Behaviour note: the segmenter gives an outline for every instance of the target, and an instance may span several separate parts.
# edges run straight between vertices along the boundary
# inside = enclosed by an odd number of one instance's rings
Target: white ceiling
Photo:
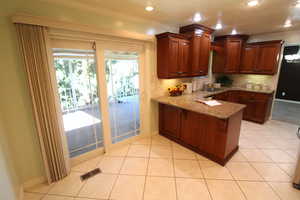
[[[260,6],[254,7],[247,7],[247,0],[151,0],[156,9],[151,12],[147,12],[144,8],[150,0],[73,0],[68,3],[80,3],[97,10],[98,8],[100,13],[104,10],[111,12],[155,22],[173,27],[177,27],[193,23],[192,18],[195,13],[199,12],[203,19],[199,23],[209,27],[214,28],[217,22],[220,21],[224,29],[216,31],[216,35],[229,34],[234,27],[238,33],[247,34],[254,34],[285,31],[288,30],[300,30],[300,8],[295,8],[294,4],[296,0],[261,0]],[[284,28],[283,25],[287,19],[291,19],[293,26],[289,28]]]

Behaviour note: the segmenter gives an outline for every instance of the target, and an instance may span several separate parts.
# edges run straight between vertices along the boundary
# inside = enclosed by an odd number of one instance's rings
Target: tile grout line
[[[171,141],[171,145],[172,157],[171,157],[173,165],[173,173],[174,179],[175,189],[176,199],[179,200],[178,193],[177,184],[176,177],[175,166],[174,151],[174,145]]]
[[[243,191],[235,177],[234,177],[232,173],[226,166],[227,165],[223,166],[226,168],[232,177],[234,182],[236,183],[239,189],[242,193],[246,200],[247,199],[248,199],[244,191]]]
[[[209,194],[211,200],[213,200],[213,197],[210,190],[208,186],[207,179],[206,179],[203,171],[202,170],[201,163],[200,165],[200,160],[198,160],[197,154],[196,156],[197,162],[200,169],[201,173],[203,177],[204,183],[206,187]]]
[[[152,135],[150,138],[150,146],[148,154],[149,157],[147,158],[148,160],[147,165],[145,178],[143,190],[142,199],[144,200],[145,196],[146,185],[148,174],[149,167],[150,157],[151,152],[152,148]]]
[[[131,142],[128,146],[128,148],[125,155],[124,156],[122,163],[119,170],[118,169],[118,174],[115,176],[117,176],[113,184],[109,194],[108,197],[108,199],[111,199],[111,197],[113,190],[114,189],[119,178],[121,174],[120,174],[126,160],[127,156],[128,153],[131,146]]]
[[[277,193],[277,192],[271,185],[267,180],[266,183],[276,195],[280,200],[284,200],[280,197],[279,193]]]

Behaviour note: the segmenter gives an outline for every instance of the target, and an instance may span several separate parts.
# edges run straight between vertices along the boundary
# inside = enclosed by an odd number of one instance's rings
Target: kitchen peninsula
[[[202,91],[176,97],[165,96],[161,97],[153,98],[153,100],[159,103],[159,134],[160,134],[206,157],[222,165],[225,165],[227,161],[231,158],[238,149],[239,138],[240,134],[241,123],[243,116],[243,112],[247,105],[220,100],[221,105],[211,107],[195,101],[195,99],[199,99],[203,100],[208,97],[212,97],[222,93],[231,91],[254,92],[245,89],[235,88],[228,88],[215,92],[208,92]],[[260,91],[261,94],[272,94],[272,91]]]

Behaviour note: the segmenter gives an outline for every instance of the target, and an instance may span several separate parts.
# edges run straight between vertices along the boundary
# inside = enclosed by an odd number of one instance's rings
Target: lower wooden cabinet
[[[271,94],[260,93],[256,92],[240,91],[227,91],[214,95],[213,97],[218,100],[228,101],[231,102],[238,103],[246,105],[246,107],[243,114],[243,119],[260,123],[265,123],[268,119],[270,115],[273,97],[273,93]]]
[[[182,109],[168,105],[163,104],[159,104],[159,133],[180,144],[207,157],[212,160],[217,162],[222,165],[225,165],[226,163],[237,150],[238,146],[242,116],[242,111],[238,112],[228,119],[220,119],[210,116]]]
[[[170,136],[175,138],[179,138],[180,132],[181,120],[181,116],[182,110],[176,107],[170,106],[165,106],[162,104],[160,104],[159,107],[159,129],[163,131],[165,134],[170,135]]]

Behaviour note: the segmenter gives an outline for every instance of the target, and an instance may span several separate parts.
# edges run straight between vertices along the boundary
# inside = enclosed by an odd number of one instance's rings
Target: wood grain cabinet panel
[[[204,123],[204,117],[201,115],[197,113],[184,110],[183,110],[182,114],[181,129],[180,139],[187,144],[188,144],[194,147],[198,148],[202,142],[204,138],[203,139]]]
[[[258,60],[255,69],[256,72],[262,74],[276,74],[277,72],[279,59],[282,43],[281,41],[272,41],[274,42],[263,43],[259,45],[259,49]]]
[[[173,78],[190,77],[207,75],[208,71],[210,51],[211,49],[211,35],[214,30],[204,26],[197,24],[193,24],[186,26],[180,27],[180,33],[178,34],[168,32],[156,35],[157,41],[157,72],[158,78]]]
[[[177,78],[184,77],[188,76],[188,72],[190,71],[189,66],[189,57],[190,41],[183,35],[171,33],[164,33],[156,36],[157,38],[157,72],[158,78]]]
[[[246,105],[246,107],[244,110],[243,115],[243,119],[245,120],[252,121],[260,123],[264,123],[268,120],[270,116],[273,97],[274,93],[268,94],[254,92],[242,91],[227,91],[214,95],[213,94],[213,98],[219,100],[227,101],[235,103],[238,103]]]
[[[160,104],[159,107],[159,129],[168,135],[175,138],[179,138],[180,134],[181,116],[181,114],[182,110],[176,107],[164,105],[165,104]]]
[[[241,60],[241,55],[242,49],[244,44],[248,38],[248,36],[246,35],[226,35],[224,36],[220,36],[216,37],[213,44],[216,47],[212,47],[214,48],[212,65],[213,69],[213,73],[221,73],[230,74],[239,73],[239,69]]]
[[[238,144],[242,115],[242,110],[227,119],[220,119],[210,116],[182,109],[168,105],[163,104],[159,104],[159,133],[180,144],[206,157],[223,165],[229,160],[238,149]]]
[[[243,49],[242,54],[241,64],[239,70],[240,73],[253,73],[255,70],[258,57],[259,47],[260,46],[255,45],[251,45],[247,44]]]

